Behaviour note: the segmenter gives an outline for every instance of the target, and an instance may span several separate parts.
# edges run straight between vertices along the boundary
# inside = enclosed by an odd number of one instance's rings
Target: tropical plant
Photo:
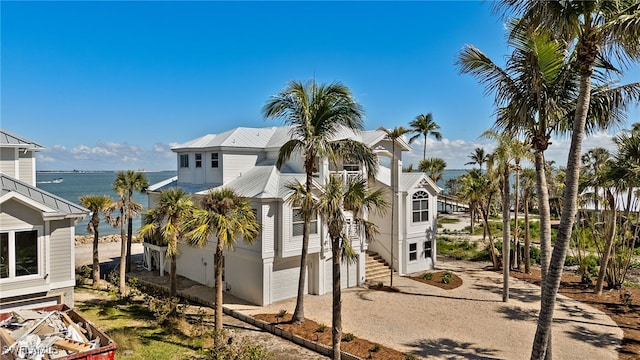
[[[411,131],[401,126],[391,129],[387,129],[381,126],[378,130],[384,131],[386,140],[391,141],[392,145],[391,174],[391,188],[392,192],[391,197],[391,216],[390,255],[390,287],[393,287],[394,257],[395,237],[394,229],[395,225],[396,198],[398,191],[398,178],[395,171],[398,167],[399,158],[396,153],[396,142],[403,138],[404,135]]]
[[[531,241],[530,237],[529,214],[530,202],[532,197],[536,196],[536,170],[529,168],[525,168],[522,172],[523,203],[525,228],[524,241],[524,258],[525,270],[526,274],[531,273]]]
[[[93,235],[93,256],[92,275],[93,285],[96,286],[100,278],[100,268],[98,247],[99,243],[99,233],[100,215],[102,215],[107,223],[115,225],[114,221],[111,217],[111,213],[114,209],[114,202],[112,198],[106,195],[86,195],[79,198],[81,204],[91,212],[91,218],[88,223],[87,226],[88,231]]]
[[[136,204],[133,200],[133,195],[135,191],[144,192],[149,185],[148,179],[144,173],[128,170],[117,174],[114,186],[116,192],[120,193],[121,191],[126,193],[126,204],[129,204],[127,210],[127,251],[126,272],[131,272],[131,252],[133,228],[132,222],[132,218],[138,215],[142,208],[141,204]]]
[[[316,160],[326,158],[335,164],[340,157],[346,157],[357,163],[363,164],[368,175],[373,178],[377,170],[377,158],[371,149],[362,143],[351,139],[335,139],[339,132],[345,128],[357,132],[364,128],[362,107],[356,102],[348,88],[340,83],[318,84],[314,81],[306,83],[291,81],[284,89],[269,99],[263,108],[264,117],[282,119],[285,124],[291,126],[290,134],[291,138],[280,149],[277,162],[278,169],[296,153],[301,154],[306,176],[305,186],[307,194],[311,194],[313,178],[313,174],[316,170]],[[304,323],[304,292],[306,281],[307,257],[311,219],[314,210],[305,205],[301,209],[304,222],[296,305],[293,316],[293,323]]]
[[[408,124],[410,128],[412,133],[417,133],[409,139],[409,143],[411,143],[421,136],[422,136],[424,141],[423,148],[423,160],[427,159],[426,158],[426,144],[427,136],[432,135],[436,140],[440,141],[442,137],[441,133],[439,132],[440,126],[434,121],[431,113],[427,113],[426,115],[424,114],[417,115],[413,121]]]
[[[432,157],[420,161],[419,166],[418,165],[420,171],[426,173],[435,183],[442,179],[445,170],[447,165],[443,159],[439,158]]]
[[[189,244],[204,247],[213,234],[216,238],[216,247],[214,260],[215,264],[215,331],[221,331],[223,327],[223,294],[222,290],[223,262],[223,250],[233,248],[237,238],[241,236],[245,242],[252,243],[258,236],[261,227],[248,201],[230,189],[224,188],[217,190],[211,190],[202,200],[202,210],[195,210],[191,219],[187,221],[186,226],[190,231],[186,237]]]
[[[465,165],[471,165],[478,164],[480,170],[482,171],[482,165],[488,161],[489,159],[489,153],[485,152],[484,148],[476,147],[473,152],[469,155],[468,156],[472,161],[465,163]]]
[[[150,238],[159,235],[162,243],[167,245],[167,250],[166,255],[170,260],[170,296],[175,297],[177,294],[177,266],[178,244],[179,240],[183,238],[188,231],[186,224],[193,216],[195,208],[190,196],[181,188],[171,188],[162,191],[156,205],[144,214],[144,225],[138,230],[138,236],[145,238]]]
[[[356,261],[358,256],[352,247],[352,242],[363,236],[366,241],[373,241],[378,229],[377,225],[367,220],[362,214],[375,212],[382,215],[388,206],[382,190],[370,191],[367,184],[367,180],[361,177],[350,178],[345,182],[332,174],[320,190],[321,196],[314,204],[316,210],[322,217],[331,240],[332,260],[332,337],[333,359],[341,359],[340,342],[342,337],[341,296],[341,260],[349,262]],[[303,185],[298,182],[288,187],[294,192],[288,200],[293,206],[302,206],[310,197]]]
[[[579,76],[578,95],[571,125],[572,132],[567,165],[566,190],[564,194],[563,207],[559,230],[549,267],[549,271],[543,282],[541,309],[531,355],[531,359],[543,359],[548,349],[554,308],[565,256],[567,251],[576,210],[581,151],[586,122],[590,108],[594,66],[601,64],[610,64],[611,57],[618,63],[623,64],[640,59],[640,46],[637,40],[640,36],[640,3],[634,0],[605,1],[530,1],[502,0],[499,5],[522,17],[518,25],[528,28],[540,28],[553,31],[556,38],[575,44],[575,60]]]

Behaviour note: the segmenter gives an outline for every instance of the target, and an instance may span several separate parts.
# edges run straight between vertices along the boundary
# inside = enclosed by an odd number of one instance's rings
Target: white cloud
[[[170,149],[171,145],[156,143],[149,149],[132,144],[107,141],[89,145],[84,144],[78,145],[68,150],[65,146],[55,145],[42,151],[37,154],[38,169],[43,170],[121,170],[125,169],[168,170],[175,169],[175,155]]]

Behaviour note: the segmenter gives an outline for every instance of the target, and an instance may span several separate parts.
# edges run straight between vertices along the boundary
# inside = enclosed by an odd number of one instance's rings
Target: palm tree
[[[598,216],[600,199],[599,198],[599,192],[600,186],[603,180],[605,167],[611,156],[608,150],[600,147],[588,150],[581,158],[582,164],[585,168],[586,171],[583,183],[593,189],[592,198],[594,205],[596,217]]]
[[[420,161],[419,166],[419,170],[427,174],[433,181],[437,183],[438,181],[442,179],[445,170],[447,165],[445,161],[441,158],[437,158],[431,157],[433,158],[428,158]]]
[[[242,236],[245,242],[251,243],[258,237],[260,226],[248,201],[244,198],[239,196],[231,189],[224,188],[219,190],[211,190],[202,200],[202,210],[195,211],[192,219],[187,222],[187,228],[192,229],[186,236],[187,240],[190,244],[202,247],[206,245],[210,236],[215,235],[217,240],[215,254],[215,287],[216,291],[215,300],[215,331],[221,331],[223,327],[223,294],[222,290],[223,262],[223,252],[225,248],[232,249],[238,237]]]
[[[117,174],[114,186],[115,190],[119,193],[121,192],[126,193],[126,204],[127,232],[127,241],[126,272],[131,272],[131,257],[132,235],[133,231],[132,218],[138,214],[142,210],[142,206],[133,202],[133,191],[144,192],[149,185],[148,179],[144,173],[128,170],[126,171],[122,171]]]
[[[177,292],[177,269],[178,241],[188,232],[186,224],[192,216],[195,208],[193,202],[188,194],[182,188],[170,188],[161,192],[158,202],[155,207],[148,210],[145,214],[144,225],[138,230],[138,236],[145,238],[160,235],[162,243],[167,244],[167,251],[166,256],[170,258],[170,296],[176,296]]]
[[[536,170],[529,168],[525,168],[522,172],[523,203],[524,211],[525,232],[524,237],[524,255],[525,271],[527,274],[531,273],[530,243],[529,220],[529,215],[530,199],[536,195]]]
[[[472,153],[468,156],[472,161],[465,163],[465,165],[472,165],[477,164],[479,165],[479,169],[482,170],[482,165],[488,161],[489,155],[489,154],[485,152],[484,148],[476,147]]]
[[[391,178],[391,186],[392,190],[391,199],[392,199],[391,206],[391,214],[390,259],[391,257],[390,265],[390,287],[393,287],[394,257],[394,251],[395,239],[394,235],[395,217],[394,215],[396,210],[395,207],[396,198],[398,195],[398,181],[399,181],[397,172],[399,159],[396,153],[395,149],[396,141],[411,131],[401,126],[390,130],[382,127],[378,129],[385,132],[385,138],[392,142]]]
[[[426,144],[427,136],[429,135],[433,136],[436,140],[440,141],[442,137],[441,133],[439,132],[440,126],[436,124],[431,113],[427,113],[426,115],[424,114],[417,115],[413,121],[409,123],[410,128],[412,133],[417,133],[409,139],[409,143],[411,143],[421,136],[423,136],[424,141],[423,148],[423,160],[427,159],[426,158]]]
[[[382,190],[370,191],[367,185],[367,180],[362,177],[348,179],[346,183],[337,177],[331,175],[321,190],[322,195],[316,203],[316,209],[323,219],[328,231],[331,241],[332,257],[332,344],[333,352],[332,359],[341,359],[340,347],[342,334],[341,301],[341,260],[352,261],[357,260],[358,256],[352,248],[350,243],[363,235],[367,241],[373,241],[375,236],[378,232],[378,226],[363,217],[363,213],[376,212],[382,216],[388,206]],[[290,199],[293,204],[299,205],[305,202],[309,197],[304,186],[299,183],[289,186],[294,192]]]
[[[545,357],[562,270],[571,235],[576,209],[581,150],[590,103],[592,88],[591,84],[595,63],[609,63],[607,55],[613,55],[617,63],[623,64],[640,59],[640,47],[637,40],[640,36],[640,3],[634,0],[605,1],[530,1],[502,0],[499,4],[512,10],[517,15],[522,15],[522,26],[542,28],[554,32],[556,36],[570,43],[575,42],[576,63],[579,74],[579,87],[572,127],[571,143],[567,163],[566,189],[563,201],[564,205],[557,237],[547,276],[544,280],[540,314],[532,351],[531,359],[541,359]]]
[[[93,234],[93,262],[92,273],[93,285],[96,286],[100,278],[100,268],[98,248],[99,240],[99,234],[100,214],[102,214],[107,222],[108,223],[112,223],[111,213],[114,209],[114,202],[111,197],[104,195],[89,195],[85,196],[81,196],[80,199],[81,204],[91,212],[91,218],[87,225],[87,229]]]
[[[277,164],[278,169],[295,153],[301,154],[306,175],[305,186],[308,194],[311,194],[313,174],[316,170],[316,159],[321,158],[328,158],[334,165],[340,157],[348,157],[350,160],[364,165],[368,176],[375,177],[377,169],[377,158],[371,149],[360,142],[349,139],[334,139],[339,132],[345,128],[356,132],[364,129],[362,108],[355,100],[347,87],[339,83],[325,84],[317,84],[314,80],[305,84],[292,80],[286,88],[269,99],[263,108],[263,113],[266,118],[278,118],[291,127],[290,133],[291,137],[280,149]],[[313,209],[303,207],[301,210],[304,222],[300,266],[300,271],[296,304],[293,316],[293,323],[304,323],[304,292],[306,280],[307,258],[311,220]]]

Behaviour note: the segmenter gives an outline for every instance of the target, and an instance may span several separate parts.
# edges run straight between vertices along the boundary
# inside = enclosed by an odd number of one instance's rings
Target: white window
[[[202,166],[202,154],[200,153],[196,153],[195,156],[195,167],[197,168],[201,168]]]
[[[430,240],[428,240],[424,242],[424,257],[427,258],[431,258],[432,256],[432,241]]]
[[[429,196],[427,192],[423,191],[419,191],[414,194],[412,198],[413,202],[412,209],[412,223],[429,222]]]
[[[181,154],[180,157],[180,168],[188,168],[189,166],[189,155],[187,154]]]
[[[303,214],[300,208],[293,208],[292,219],[293,230],[292,232],[293,236],[302,236],[304,229],[304,219]],[[317,234],[317,216],[315,213],[311,215],[310,234]]]
[[[212,153],[211,156],[211,167],[214,168],[218,168],[219,164],[219,154],[217,153]]]
[[[410,243],[409,246],[409,261],[416,261],[417,259],[417,243]]]
[[[25,277],[31,275],[38,275],[40,271],[40,266],[38,232],[37,230],[26,230],[22,231],[12,231],[0,233],[0,279],[10,278]]]

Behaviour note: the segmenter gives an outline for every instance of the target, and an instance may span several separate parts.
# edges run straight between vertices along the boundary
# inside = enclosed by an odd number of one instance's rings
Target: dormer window
[[[197,168],[201,168],[202,166],[202,154],[200,153],[196,153],[195,156],[195,167]]]
[[[211,156],[211,167],[214,168],[218,168],[219,166],[219,153],[212,153]]]
[[[187,154],[181,154],[180,157],[180,168],[188,168],[189,166],[189,155]]]
[[[424,191],[419,191],[412,195],[412,223],[429,222],[429,194]]]

